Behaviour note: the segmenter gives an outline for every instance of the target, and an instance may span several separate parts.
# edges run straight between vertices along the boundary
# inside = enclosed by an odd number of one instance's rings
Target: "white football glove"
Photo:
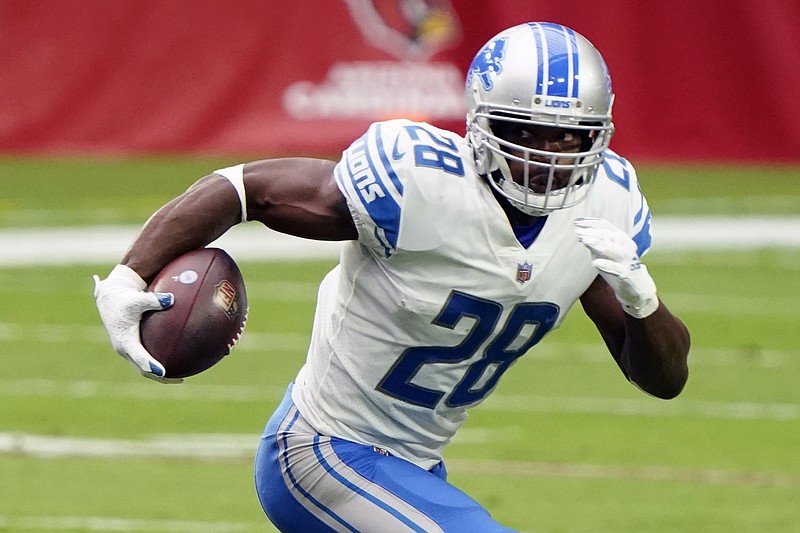
[[[656,293],[656,286],[645,265],[640,262],[635,242],[624,232],[606,220],[586,217],[574,220],[575,231],[579,241],[587,247],[593,258],[592,264],[596,267],[603,278],[613,289],[625,312],[637,318],[645,318],[657,310],[659,303]]]
[[[101,318],[115,351],[135,366],[143,376],[164,383],[181,383],[183,379],[173,378],[165,378],[165,368],[147,352],[141,343],[140,334],[140,323],[143,312],[154,310],[162,310],[172,306],[174,299],[174,294],[145,292],[147,285],[135,271],[124,265],[117,265],[105,280],[100,280],[97,275],[93,276],[95,282],[94,297]]]

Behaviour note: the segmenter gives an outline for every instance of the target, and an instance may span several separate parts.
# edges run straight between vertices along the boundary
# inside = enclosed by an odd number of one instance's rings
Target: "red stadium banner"
[[[273,155],[291,153],[335,155],[361,134],[370,121],[400,116],[423,120],[464,133],[463,76],[473,56],[485,41],[504,27],[531,20],[553,21],[571,26],[592,41],[606,57],[614,84],[617,134],[611,146],[633,159],[659,160],[800,162],[800,122],[793,113],[800,82],[800,3],[790,0],[663,1],[497,0],[334,0],[328,1],[202,0],[2,0],[0,10],[0,153],[97,154],[180,153]]]

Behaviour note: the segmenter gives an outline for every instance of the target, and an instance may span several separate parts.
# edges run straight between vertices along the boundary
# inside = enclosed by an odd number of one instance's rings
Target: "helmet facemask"
[[[556,210],[571,207],[584,200],[591,190],[598,168],[602,161],[613,131],[613,124],[604,125],[597,123],[576,123],[570,119],[557,116],[538,119],[520,116],[496,110],[488,111],[479,109],[468,133],[477,157],[481,162],[479,166],[496,192],[507,199],[512,205],[524,213],[533,216],[542,216]],[[548,143],[540,148],[512,142],[505,136],[496,132],[503,129],[509,125],[530,126],[565,131],[577,137],[578,146],[569,151],[561,151],[557,143]],[[517,169],[515,179],[512,167]]]

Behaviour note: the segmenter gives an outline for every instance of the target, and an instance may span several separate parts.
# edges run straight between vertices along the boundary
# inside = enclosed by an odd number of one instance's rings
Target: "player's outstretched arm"
[[[277,231],[295,236],[318,240],[340,241],[357,239],[358,235],[349,207],[334,178],[334,162],[320,159],[298,158],[288,158],[257,161],[244,166],[244,180],[247,193],[247,206],[248,220],[258,221]]]
[[[635,243],[623,232],[603,219],[582,219],[575,222],[578,239],[589,249],[599,275],[581,298],[582,307],[595,324],[622,371],[630,381],[649,394],[666,399],[673,398],[681,392],[688,378],[687,360],[690,344],[689,332],[683,323],[667,309],[657,296],[655,283],[637,255]]]
[[[261,222],[272,229],[292,235],[321,240],[345,240],[357,238],[356,230],[344,198],[336,185],[333,175],[334,162],[320,159],[292,158],[257,161],[244,165],[244,188],[246,192],[247,219]],[[240,199],[234,187],[228,179],[218,174],[212,174],[199,180],[185,192],[162,207],[149,219],[122,260],[123,264],[133,269],[148,283],[170,261],[187,252],[207,245],[241,221]]]
[[[336,185],[333,175],[334,162],[315,159],[278,159],[245,164],[240,183],[246,194],[241,199],[231,180],[217,173],[206,176],[155,212],[146,223],[119,264],[104,281],[95,276],[95,301],[115,351],[133,364],[144,376],[164,382],[181,380],[166,380],[164,368],[142,347],[139,335],[139,325],[144,311],[164,309],[173,304],[172,294],[157,295],[145,292],[148,283],[172,260],[190,251],[206,246],[242,220],[242,204],[245,203],[248,220],[257,220],[278,231],[308,238],[335,240],[356,239],[357,233],[345,200]]]

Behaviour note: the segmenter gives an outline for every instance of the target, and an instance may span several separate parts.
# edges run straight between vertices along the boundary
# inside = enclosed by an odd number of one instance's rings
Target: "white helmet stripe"
[[[540,95],[547,95],[548,88],[546,84],[549,77],[549,64],[543,60],[547,55],[546,44],[546,40],[543,35],[543,30],[540,23],[534,23],[530,25],[533,31],[537,50],[538,72],[537,83],[535,89],[535,94]]]

